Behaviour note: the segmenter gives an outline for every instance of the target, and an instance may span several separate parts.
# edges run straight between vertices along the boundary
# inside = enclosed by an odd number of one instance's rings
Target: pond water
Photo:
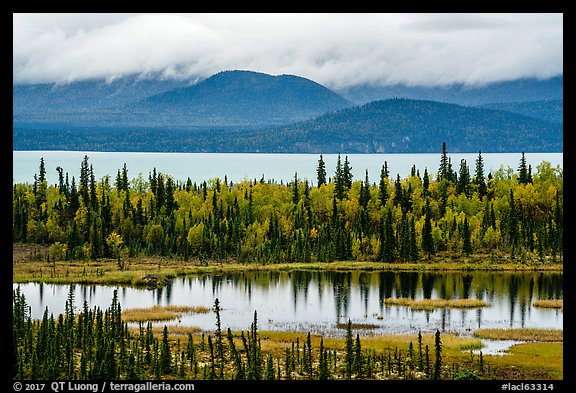
[[[293,271],[289,272],[258,272],[235,274],[189,276],[175,279],[163,288],[153,290],[127,287],[75,285],[74,292],[76,309],[81,309],[85,300],[90,307],[97,306],[104,309],[110,305],[114,290],[118,289],[118,296],[122,309],[148,307],[155,305],[187,305],[212,306],[216,298],[220,300],[222,329],[248,330],[257,310],[259,330],[290,330],[323,334],[327,336],[343,336],[346,330],[336,327],[350,320],[354,323],[377,325],[375,329],[366,330],[362,334],[434,332],[437,328],[442,332],[451,332],[467,335],[478,328],[510,328],[531,327],[563,329],[563,313],[559,310],[536,308],[532,304],[537,299],[558,299],[563,297],[563,273],[523,272],[382,272],[373,271],[327,272]],[[19,286],[31,308],[33,318],[41,318],[46,307],[55,315],[63,313],[70,286],[66,285],[28,283],[12,285],[14,289]],[[384,299],[403,297],[415,299],[432,298],[452,299],[459,298],[481,299],[488,303],[487,307],[467,310],[442,308],[431,311],[417,311],[406,307],[385,305]],[[180,319],[161,324],[195,326],[212,332],[215,328],[215,313],[183,315]]]

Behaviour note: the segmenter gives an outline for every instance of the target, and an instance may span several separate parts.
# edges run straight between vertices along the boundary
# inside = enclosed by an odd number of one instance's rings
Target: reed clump
[[[474,336],[480,338],[485,339],[508,340],[528,341],[547,342],[563,342],[563,330],[559,329],[548,329],[526,328],[518,328],[516,329],[479,329],[474,332]]]
[[[563,299],[553,299],[551,300],[536,300],[533,304],[534,307],[545,308],[550,308],[559,309],[563,311]]]
[[[489,306],[484,300],[474,299],[424,299],[418,300],[407,298],[388,298],[384,300],[386,305],[392,305],[409,307],[415,309],[426,310],[430,310],[438,308],[476,308]]]
[[[209,313],[210,308],[203,306],[179,306],[175,305],[163,306],[156,305],[148,308],[137,308],[127,309],[122,311],[122,319],[127,322],[154,321],[164,321],[176,319],[185,314]]]

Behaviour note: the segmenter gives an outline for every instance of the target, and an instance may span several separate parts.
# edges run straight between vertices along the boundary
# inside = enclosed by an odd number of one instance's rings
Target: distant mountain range
[[[278,129],[258,132],[253,136],[247,136],[243,142],[249,145],[264,138],[271,139],[270,135],[277,135],[274,145],[276,152],[316,152],[387,153],[437,152],[444,140],[453,152],[472,152],[480,150],[487,152],[526,151],[562,151],[562,125],[541,120],[505,111],[468,107],[431,101],[403,99],[390,99],[378,101],[328,114],[302,123],[288,125]]]
[[[393,98],[406,98],[444,102],[467,106],[480,106],[497,103],[514,103],[536,101],[563,100],[563,76],[559,76],[543,80],[525,78],[509,81],[499,82],[482,85],[472,85],[456,84],[433,86],[410,86],[402,84],[389,85],[385,86],[358,85],[336,90],[340,95],[357,104],[364,104],[372,101]]]
[[[127,80],[118,80],[109,84],[94,82],[77,82],[67,85],[14,87],[14,126],[38,126],[42,128],[57,126],[132,128],[136,127],[170,129],[185,129],[199,127],[256,127],[286,124],[307,119],[354,105],[325,87],[308,79],[290,75],[275,76],[248,71],[225,71],[192,85],[183,82],[167,81],[146,81],[132,77]]]
[[[483,108],[494,109],[506,111],[523,115],[555,123],[563,124],[563,99],[558,99],[556,100],[546,100],[522,102],[503,102],[486,104],[479,107]]]
[[[200,81],[183,81],[142,78],[138,76],[123,77],[110,82],[98,80],[58,84],[13,85],[13,150],[181,151],[226,152],[304,152],[311,153],[332,152],[363,153],[386,152],[436,152],[445,140],[453,151],[562,151],[562,76],[545,81],[523,80],[501,83],[474,89],[454,86],[450,88],[375,88],[360,86],[336,92],[308,79],[291,75],[274,76],[250,71],[224,71]],[[417,99],[381,99],[393,93],[395,97],[410,96]],[[434,96],[436,100],[423,100],[422,95]],[[357,104],[370,97],[377,99],[367,103]],[[472,102],[482,107],[470,108]]]

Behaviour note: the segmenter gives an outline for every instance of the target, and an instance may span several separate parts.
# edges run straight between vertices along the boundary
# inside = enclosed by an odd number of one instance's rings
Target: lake
[[[409,333],[442,331],[470,335],[473,330],[481,328],[563,328],[563,313],[557,310],[532,307],[534,301],[540,299],[558,299],[563,297],[563,274],[558,272],[378,272],[374,271],[328,272],[294,271],[290,272],[260,272],[214,275],[197,275],[174,279],[165,287],[153,290],[127,287],[75,285],[74,289],[75,305],[79,310],[86,299],[90,307],[97,306],[103,309],[110,305],[114,289],[117,289],[122,309],[148,307],[155,305],[193,305],[210,307],[218,297],[222,308],[221,317],[223,329],[248,330],[257,310],[260,330],[290,330],[323,334],[329,336],[342,336],[346,331],[337,327],[337,323],[347,323],[348,319],[355,323],[375,324],[377,328],[363,333]],[[37,283],[13,284],[14,289],[19,285],[31,308],[33,318],[41,318],[46,306],[55,316],[63,311],[70,286]],[[433,298],[451,299],[462,298],[481,299],[488,303],[487,307],[467,310],[446,308],[429,311],[417,311],[406,307],[385,305],[384,299],[406,297],[414,299]],[[163,322],[161,324],[195,326],[212,332],[215,328],[215,314],[184,315],[180,321]]]
[[[39,172],[40,157],[44,158],[48,184],[56,184],[58,180],[56,168],[60,166],[64,171],[69,173],[70,181],[74,175],[77,185],[82,161],[86,154],[93,167],[96,180],[108,174],[114,180],[118,170],[126,163],[130,179],[136,177],[141,173],[146,180],[155,167],[158,172],[171,175],[177,180],[186,181],[188,177],[194,182],[198,183],[209,179],[218,178],[236,182],[246,179],[253,180],[262,178],[285,182],[292,181],[296,172],[298,177],[316,183],[316,171],[318,164],[319,154],[256,154],[234,153],[162,153],[51,151],[13,151],[13,183],[34,182],[33,176]],[[422,176],[426,167],[431,176],[435,176],[439,166],[441,154],[348,154],[354,179],[364,180],[367,169],[370,182],[378,182],[382,165],[387,161],[391,179],[399,173],[401,178],[408,177],[414,164]],[[496,171],[502,166],[511,168],[517,171],[521,157],[520,153],[483,153],[485,174]],[[526,153],[527,164],[531,164],[534,173],[538,164],[543,160],[549,161],[553,167],[563,167],[563,153]],[[449,153],[454,170],[458,171],[460,160],[465,159],[473,175],[477,153]],[[334,176],[338,154],[327,154],[323,156],[326,166],[327,177]],[[346,154],[342,154],[341,158],[343,164]]]

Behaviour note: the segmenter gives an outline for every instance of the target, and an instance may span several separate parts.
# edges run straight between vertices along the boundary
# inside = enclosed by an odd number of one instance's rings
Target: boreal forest
[[[481,151],[474,162],[452,162],[444,143],[437,168],[413,168],[409,177],[394,176],[384,159],[378,182],[369,182],[367,171],[365,179],[354,179],[351,173],[352,163],[345,155],[339,156],[336,168],[328,168],[319,154],[316,179],[301,179],[296,172],[292,181],[286,183],[265,179],[247,179],[234,183],[226,178],[207,179],[199,184],[175,179],[153,168],[148,174],[131,177],[127,167],[119,168],[115,177],[105,176],[96,180],[88,155],[80,164],[79,178],[58,168],[58,184],[47,184],[44,161],[40,160],[38,172],[29,183],[13,185],[13,243],[50,246],[44,258],[52,261],[109,258],[117,259],[120,270],[129,258],[151,255],[187,260],[272,263],[295,262],[328,262],[338,260],[398,262],[427,260],[436,255],[464,256],[481,255],[541,261],[561,259],[563,228],[563,170],[544,161],[534,168],[526,164],[525,153],[518,154],[518,168],[502,168],[486,174]]]

